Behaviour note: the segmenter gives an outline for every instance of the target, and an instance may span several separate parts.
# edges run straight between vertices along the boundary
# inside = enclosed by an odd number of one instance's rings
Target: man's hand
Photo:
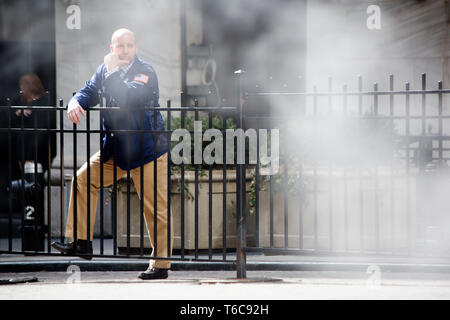
[[[104,63],[106,67],[108,72],[112,70],[117,67],[122,67],[128,64],[129,62],[128,60],[124,60],[120,59],[118,54],[114,53],[108,53],[104,58]]]
[[[25,117],[29,117],[32,113],[32,110],[30,109],[24,109],[24,115]],[[19,109],[19,110],[16,111],[16,116],[20,116],[22,112],[23,111]]]
[[[84,116],[86,116],[85,110],[83,109],[76,99],[72,98],[69,103],[67,112],[68,116],[68,117],[73,123],[80,124],[80,120],[81,120],[80,114]]]

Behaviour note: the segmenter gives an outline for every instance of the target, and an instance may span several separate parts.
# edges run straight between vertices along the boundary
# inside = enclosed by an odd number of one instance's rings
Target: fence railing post
[[[246,245],[245,222],[245,153],[244,156],[244,163],[237,163],[236,178],[236,202],[237,206],[236,219],[236,236],[237,240],[236,249],[236,258],[237,278],[242,279],[246,279],[246,254],[244,249]],[[237,77],[236,84],[236,99],[238,128],[243,129],[243,120],[242,97],[242,89],[243,81],[242,77],[243,71],[238,69],[235,73]],[[237,160],[239,160],[238,156]]]

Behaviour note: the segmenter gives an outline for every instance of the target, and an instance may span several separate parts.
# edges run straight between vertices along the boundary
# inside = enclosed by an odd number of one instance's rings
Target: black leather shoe
[[[152,269],[147,269],[147,270],[143,272],[138,275],[138,278],[145,280],[165,279],[168,278],[168,269],[156,268],[150,268]]]
[[[65,254],[78,256],[82,258],[87,260],[91,260],[92,258],[93,251],[92,247],[92,243],[91,241],[83,240],[78,240],[75,242],[67,243],[67,244],[59,242],[53,242],[51,246],[55,249]]]

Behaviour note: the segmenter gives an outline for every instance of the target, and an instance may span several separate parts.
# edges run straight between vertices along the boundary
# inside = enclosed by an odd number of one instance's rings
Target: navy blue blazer
[[[142,107],[159,107],[159,93],[157,76],[152,66],[146,62],[136,57],[130,69],[123,75],[119,72],[113,72],[108,77],[104,77],[107,70],[104,64],[100,65],[94,75],[74,97],[84,109],[86,109],[99,104],[99,95],[101,91],[106,99],[106,108],[102,113],[102,122],[104,131],[101,162],[108,161],[113,155],[118,166],[124,170],[133,169],[156,159],[168,151],[168,138],[166,134],[160,134],[132,132],[117,132],[117,130],[164,130],[164,121],[159,111],[155,115],[153,110],[143,110]],[[120,110],[108,110],[107,107],[117,106]]]

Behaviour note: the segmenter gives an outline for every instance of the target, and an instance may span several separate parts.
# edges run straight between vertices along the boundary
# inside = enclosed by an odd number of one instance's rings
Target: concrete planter
[[[223,170],[213,170],[212,187],[212,249],[223,249]],[[199,177],[198,224],[199,235],[198,240],[198,250],[209,249],[209,172],[205,170]],[[185,223],[184,228],[184,250],[195,250],[195,201],[187,195],[195,195],[195,173],[191,171],[185,171],[185,185],[188,191],[185,195],[184,205],[185,209],[184,218]],[[226,246],[231,249],[236,247],[236,170],[227,170],[226,179]],[[181,209],[180,176],[175,174],[172,178],[171,202],[174,236],[174,249],[181,249]],[[126,248],[127,244],[127,188],[126,183],[120,183],[118,190],[117,208],[118,220],[117,230],[118,234],[117,244],[119,248]],[[137,250],[140,246],[140,203],[133,185],[131,183],[130,202],[130,247]],[[150,248],[150,244],[147,231],[144,224],[144,248]],[[247,231],[247,239],[253,239],[253,233],[251,227],[255,224],[250,222]],[[247,189],[248,191],[252,175],[247,172]],[[248,199],[247,201],[247,217],[248,215]]]

